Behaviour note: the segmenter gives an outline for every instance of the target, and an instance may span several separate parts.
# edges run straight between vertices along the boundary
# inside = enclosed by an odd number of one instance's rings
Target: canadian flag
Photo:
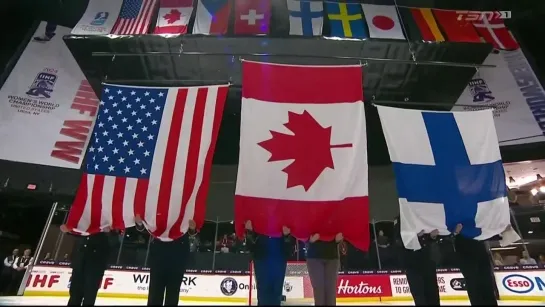
[[[158,14],[156,26],[154,30],[154,34],[186,34],[189,21],[193,11],[193,0],[161,0]]]
[[[245,221],[251,220],[255,232],[271,236],[281,236],[283,226],[287,226],[295,237],[305,240],[315,233],[320,233],[320,240],[333,240],[337,233],[342,233],[345,239],[362,250],[367,250],[369,245],[366,131],[362,84],[362,70],[360,66],[305,66],[270,64],[245,61],[243,67],[240,154],[235,200],[235,230],[242,236]]]

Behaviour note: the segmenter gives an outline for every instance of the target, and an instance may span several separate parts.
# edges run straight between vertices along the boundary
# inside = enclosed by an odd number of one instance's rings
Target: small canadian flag
[[[188,25],[193,11],[193,0],[161,0],[154,34],[186,34]]]
[[[245,61],[243,67],[240,154],[235,200],[235,226],[237,233],[242,234],[245,222],[250,220],[255,232],[271,236],[280,236],[283,226],[287,226],[295,237],[306,240],[314,233],[320,233],[320,240],[332,240],[339,232],[356,247],[366,251],[369,243],[366,132],[362,84],[362,70],[360,66],[305,66],[270,64]]]

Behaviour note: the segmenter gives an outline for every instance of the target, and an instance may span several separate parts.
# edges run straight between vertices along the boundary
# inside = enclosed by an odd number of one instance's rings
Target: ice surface
[[[26,297],[0,297],[0,306],[19,306],[46,305],[57,306],[62,305],[66,306],[68,299],[67,297]],[[146,305],[146,300],[142,299],[128,299],[106,298],[98,298],[96,304],[100,306]],[[360,306],[395,305],[400,306],[413,305],[413,302],[389,301],[383,302],[369,302],[347,303],[341,303],[337,305],[356,305]],[[526,305],[539,306],[545,306],[545,302],[533,301],[500,301],[499,305],[506,306]],[[242,305],[236,303],[228,302],[224,302],[182,301],[181,300],[180,305],[217,305]],[[463,305],[469,306],[469,301],[445,301],[441,304],[445,306],[454,305],[458,306]]]

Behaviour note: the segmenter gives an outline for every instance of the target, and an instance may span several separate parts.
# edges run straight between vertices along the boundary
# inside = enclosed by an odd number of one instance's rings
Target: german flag
[[[401,18],[407,32],[406,34],[410,40],[421,41],[431,41],[440,42],[445,40],[436,22],[431,9],[427,8],[399,8]]]

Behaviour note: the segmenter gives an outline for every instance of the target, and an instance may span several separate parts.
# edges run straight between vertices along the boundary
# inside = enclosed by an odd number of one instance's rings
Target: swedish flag
[[[360,4],[337,3],[325,2],[328,17],[330,21],[331,36],[335,37],[356,38],[367,38],[369,37],[364,20],[363,19]]]

